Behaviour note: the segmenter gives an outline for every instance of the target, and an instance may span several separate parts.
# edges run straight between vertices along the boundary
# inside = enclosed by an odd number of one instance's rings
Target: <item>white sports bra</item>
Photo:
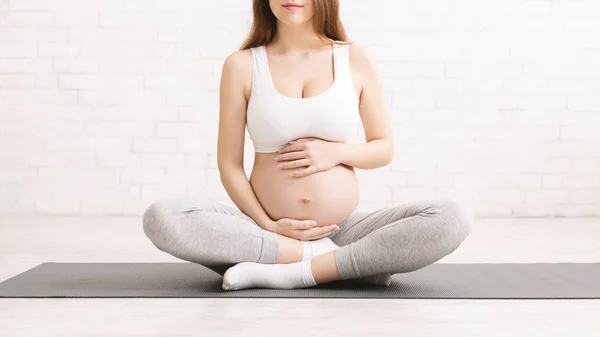
[[[274,86],[268,64],[266,49],[264,45],[252,48],[253,62],[252,88],[247,108],[247,127],[249,135],[253,143],[255,152],[266,153],[275,152],[287,145],[289,141],[304,137],[315,137],[330,141],[349,143],[357,133],[361,122],[358,105],[359,101],[355,91],[350,71],[349,60],[349,45],[335,44],[333,51],[334,73],[334,82],[326,92],[306,98],[289,97],[278,92]]]

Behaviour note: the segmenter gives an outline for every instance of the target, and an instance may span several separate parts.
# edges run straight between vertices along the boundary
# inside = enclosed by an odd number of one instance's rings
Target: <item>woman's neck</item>
[[[310,51],[323,46],[323,42],[318,37],[313,28],[313,21],[309,20],[305,24],[301,25],[290,26],[277,21],[277,28],[275,36],[270,44],[275,45],[280,53],[302,53],[308,51]]]

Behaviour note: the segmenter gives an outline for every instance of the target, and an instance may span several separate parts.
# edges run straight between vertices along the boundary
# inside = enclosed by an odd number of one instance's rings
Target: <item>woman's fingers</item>
[[[289,161],[285,163],[278,164],[278,168],[283,169],[289,169],[301,167],[307,167],[311,165],[312,161],[313,160],[307,159],[297,159],[299,160]]]
[[[312,220],[291,220],[291,228],[294,229],[302,229],[304,230],[312,228],[315,226],[316,226],[316,222]]]
[[[291,152],[283,154],[277,155],[276,158],[277,158],[276,161],[287,161],[297,159],[301,159],[306,157],[306,153],[303,151],[294,151],[296,152]]]
[[[322,234],[318,236],[310,237],[303,240],[313,241],[311,240],[316,240],[320,239],[329,235],[331,233],[324,233],[326,234]]]
[[[329,235],[331,233],[336,230],[337,226],[334,224],[335,225],[331,225],[320,227],[310,228],[312,229],[300,230],[304,232],[300,234],[303,235],[303,239],[308,240],[318,238]]]

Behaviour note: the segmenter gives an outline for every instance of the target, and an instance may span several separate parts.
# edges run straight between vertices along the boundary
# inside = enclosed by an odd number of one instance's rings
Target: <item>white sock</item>
[[[222,285],[224,290],[236,290],[250,288],[269,288],[282,289],[305,288],[317,285],[316,281],[314,280],[311,268],[311,260],[285,264],[266,264],[251,262],[241,262],[230,268],[225,272]]]
[[[316,240],[306,241],[301,241],[303,246],[303,254],[302,261],[309,260],[315,257],[329,252],[339,248],[332,240],[327,237],[324,237]]]

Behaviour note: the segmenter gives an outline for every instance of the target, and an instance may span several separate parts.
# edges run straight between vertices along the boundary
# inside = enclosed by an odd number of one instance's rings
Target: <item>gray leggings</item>
[[[450,199],[440,199],[406,203],[369,212],[360,212],[355,209],[345,220],[338,224],[340,230],[327,236],[341,248],[335,249],[335,261],[342,280],[365,279],[418,270],[435,262],[454,251],[472,231],[473,215],[459,203]],[[179,198],[157,200],[147,208],[143,215],[143,229],[145,234],[158,249],[181,259],[200,264],[222,275],[231,266],[244,261],[273,264],[278,256],[279,243],[277,235],[258,226],[254,220],[236,208],[214,201]]]

